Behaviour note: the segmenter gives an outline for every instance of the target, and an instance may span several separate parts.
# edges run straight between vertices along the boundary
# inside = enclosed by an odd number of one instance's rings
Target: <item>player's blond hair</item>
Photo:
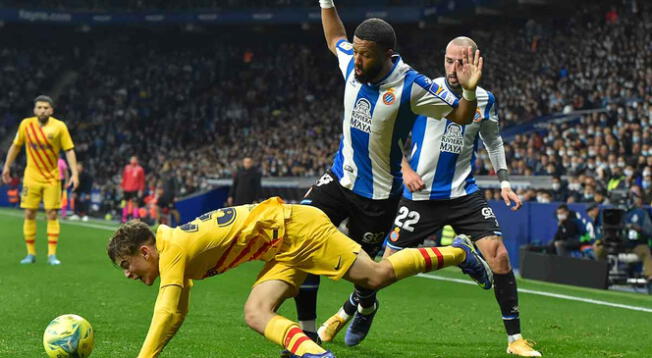
[[[116,232],[112,236],[107,246],[107,253],[112,262],[115,263],[117,259],[127,256],[131,256],[137,253],[139,247],[143,245],[148,245],[155,244],[156,240],[155,234],[152,231],[148,225],[138,220],[130,220],[130,221],[120,226]]]

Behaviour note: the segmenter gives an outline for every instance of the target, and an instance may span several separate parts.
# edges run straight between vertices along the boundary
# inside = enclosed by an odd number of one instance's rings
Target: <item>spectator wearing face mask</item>
[[[575,176],[569,177],[568,190],[568,194],[566,198],[566,202],[571,203],[579,202],[583,195],[583,191],[582,184],[579,179],[579,178]]]
[[[566,204],[561,204],[556,210],[556,214],[558,222],[558,227],[551,243],[551,251],[555,251],[558,256],[570,256],[571,252],[580,249],[580,239],[586,232],[585,227],[574,211],[570,210]]]
[[[552,201],[552,195],[546,190],[541,190],[537,195],[537,202],[542,203],[551,203]]]
[[[626,166],[623,171],[623,173],[627,182],[628,186],[629,186],[637,180],[636,172],[633,165],[626,165]]]
[[[588,203],[593,203],[595,198],[595,187],[591,185],[585,185],[582,197],[580,198],[579,202]]]
[[[566,202],[566,200],[569,194],[568,195],[568,191],[564,186],[563,188],[562,183],[560,177],[553,177],[552,182],[552,190],[551,192],[552,196],[552,200],[556,202]]]

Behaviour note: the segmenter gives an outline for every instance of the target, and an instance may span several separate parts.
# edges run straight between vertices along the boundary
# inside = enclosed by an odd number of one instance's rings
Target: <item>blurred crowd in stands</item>
[[[210,187],[209,179],[232,177],[242,157],[252,157],[264,176],[318,176],[328,168],[338,145],[341,131],[341,95],[344,86],[335,59],[326,49],[319,26],[299,32],[285,29],[270,37],[271,29],[246,30],[233,27],[241,36],[181,33],[90,34],[93,45],[80,45],[81,61],[72,69],[64,52],[26,51],[18,46],[5,46],[0,52],[0,84],[9,90],[0,100],[0,138],[12,137],[20,117],[29,115],[32,98],[59,82],[65,72],[74,74],[58,95],[54,114],[68,123],[81,162],[109,202],[118,200],[121,169],[131,155],[137,155],[146,172],[148,189],[159,186],[164,172],[179,182],[177,198]],[[573,18],[481,25],[470,34],[478,42],[486,61],[482,85],[495,94],[503,127],[512,127],[549,115],[587,110],[579,119],[561,118],[506,140],[507,159],[513,175],[553,175],[553,190],[520,189],[524,200],[580,202],[603,202],[609,189],[620,187],[639,192],[648,204],[652,199],[652,141],[649,128],[652,117],[652,6],[627,2],[628,6],[608,7],[597,5],[584,7]],[[418,70],[433,77],[443,74],[443,46],[455,33],[425,31],[414,26],[397,26],[399,49],[405,61]],[[476,164],[477,174],[494,174],[485,151],[481,149]],[[23,170],[14,165],[16,176]],[[488,189],[488,198],[497,194]]]
[[[200,10],[204,9],[217,10],[224,10],[246,8],[308,7],[315,7],[319,4],[317,0],[179,0],[175,1],[157,0],[0,0],[0,7],[27,8],[69,10],[94,11],[117,10],[137,11],[146,10]],[[337,4],[345,6],[432,6],[443,2],[452,3],[472,0],[338,0]]]

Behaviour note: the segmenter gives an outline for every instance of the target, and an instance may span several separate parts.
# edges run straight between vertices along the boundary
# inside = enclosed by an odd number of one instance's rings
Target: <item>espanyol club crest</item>
[[[391,105],[395,103],[396,98],[392,91],[391,87],[389,90],[382,95],[382,99],[384,104],[387,105]]]
[[[396,227],[390,233],[389,237],[390,241],[394,242],[398,241],[398,240],[400,236],[400,228]]]

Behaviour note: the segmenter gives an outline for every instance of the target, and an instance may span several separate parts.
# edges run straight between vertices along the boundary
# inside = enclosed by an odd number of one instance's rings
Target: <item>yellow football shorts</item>
[[[268,261],[258,276],[254,286],[266,281],[279,280],[286,282],[292,286],[293,295],[297,294],[300,286],[308,274],[322,275],[334,280],[342,278],[356,260],[358,254],[361,250],[361,246],[345,235],[338,231],[322,211],[314,207],[303,205],[293,205],[291,217],[286,223],[285,237],[280,249],[272,260]]]
[[[62,193],[61,184],[58,179],[54,184],[24,183],[21,194],[21,208],[30,209],[38,209],[42,199],[45,209],[61,209],[61,199]]]

